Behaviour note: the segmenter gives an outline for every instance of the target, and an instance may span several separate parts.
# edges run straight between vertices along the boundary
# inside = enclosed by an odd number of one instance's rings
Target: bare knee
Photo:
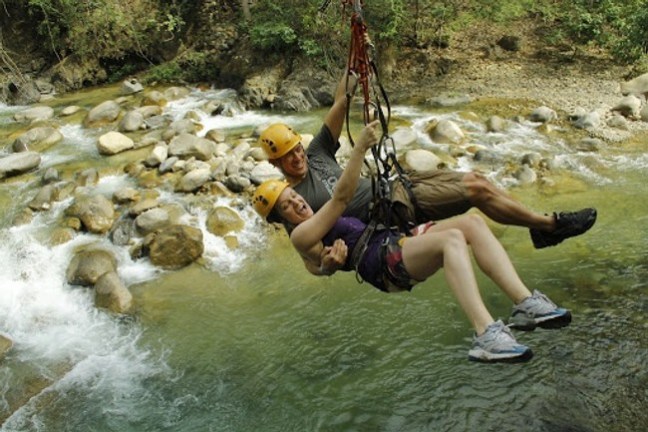
[[[452,228],[444,231],[444,249],[446,252],[450,250],[461,250],[467,248],[467,241],[466,237],[461,229],[456,228]]]

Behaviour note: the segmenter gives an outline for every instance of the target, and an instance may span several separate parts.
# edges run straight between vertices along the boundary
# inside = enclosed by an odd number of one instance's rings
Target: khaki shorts
[[[469,210],[472,206],[467,197],[467,192],[463,180],[465,173],[441,169],[421,172],[408,172],[407,176],[412,183],[412,190],[418,208],[416,212],[408,194],[401,182],[396,182],[392,189],[392,200],[395,204],[395,211],[407,220],[417,223],[422,223],[432,220],[439,220],[462,214]]]

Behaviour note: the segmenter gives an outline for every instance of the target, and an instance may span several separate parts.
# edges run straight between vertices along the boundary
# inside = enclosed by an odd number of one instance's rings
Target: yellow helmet
[[[271,212],[279,196],[289,184],[288,182],[277,180],[266,180],[255,191],[252,201],[253,206],[256,212],[265,219]]]
[[[259,139],[259,142],[262,148],[270,159],[277,159],[285,155],[297,145],[301,140],[301,136],[291,128],[285,124],[280,123],[276,123],[271,125],[262,132]]]

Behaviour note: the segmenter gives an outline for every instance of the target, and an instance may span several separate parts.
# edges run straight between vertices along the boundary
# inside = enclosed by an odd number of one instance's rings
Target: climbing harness
[[[351,261],[356,269],[356,278],[362,283],[358,270],[359,263],[367,248],[368,240],[377,229],[389,229],[397,226],[402,232],[408,233],[411,226],[401,217],[392,211],[392,186],[396,181],[401,182],[407,192],[412,203],[415,204],[415,198],[411,191],[411,183],[397,160],[394,140],[389,134],[389,123],[391,116],[391,108],[387,94],[380,80],[377,67],[374,60],[375,48],[369,41],[367,29],[362,10],[365,0],[342,0],[343,9],[351,7],[351,37],[347,67],[347,106],[346,117],[347,133],[351,146],[355,145],[350,130],[350,114],[351,100],[359,86],[363,97],[363,119],[365,126],[375,119],[379,120],[382,132],[378,144],[371,148],[374,167],[365,159],[365,165],[373,172],[372,181],[373,200],[370,209],[370,220],[353,250],[351,254]],[[349,76],[356,77],[356,82],[351,92],[349,90]],[[322,12],[328,5],[331,0],[325,0],[320,9]]]

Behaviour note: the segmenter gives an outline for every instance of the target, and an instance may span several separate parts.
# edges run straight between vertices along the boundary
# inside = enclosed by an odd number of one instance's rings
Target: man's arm
[[[348,72],[345,70],[337,86],[334,98],[334,102],[324,119],[324,123],[329,129],[334,139],[334,142],[337,142],[341,134],[346,115],[347,103],[347,93],[352,94],[356,84],[356,78],[353,76],[347,76]]]

